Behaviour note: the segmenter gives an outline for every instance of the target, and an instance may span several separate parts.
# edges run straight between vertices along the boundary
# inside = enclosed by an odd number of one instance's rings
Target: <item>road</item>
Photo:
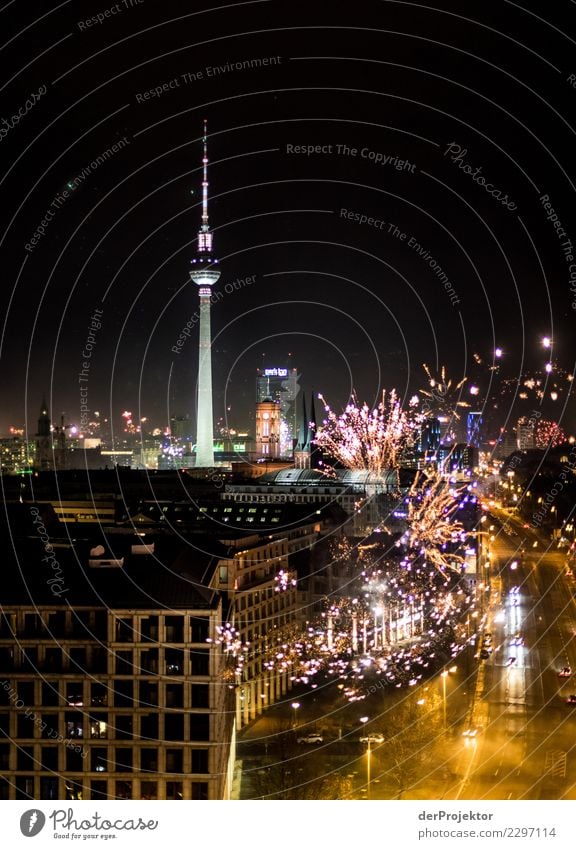
[[[521,519],[496,509],[485,525],[492,523],[494,539],[491,544],[490,593],[485,632],[491,632],[492,652],[488,659],[475,659],[483,645],[482,641],[456,660],[457,667],[443,679],[439,674],[408,693],[379,693],[358,704],[347,704],[335,684],[313,690],[294,690],[286,701],[275,706],[241,733],[238,754],[243,766],[242,799],[269,794],[271,798],[301,798],[316,777],[329,777],[325,787],[345,798],[504,799],[576,799],[576,708],[566,707],[565,698],[576,691],[576,678],[560,679],[557,670],[569,665],[576,673],[576,583],[565,571],[565,553],[551,548],[539,531],[523,527]],[[368,731],[389,734],[410,699],[422,713],[423,724],[414,719],[414,733],[407,732],[408,743],[371,746],[370,754],[359,738]],[[322,731],[323,743],[316,746],[297,745],[296,738],[309,731]],[[466,737],[461,733],[468,728],[477,729],[476,737]],[[524,644],[513,644],[519,634]],[[296,711],[290,705],[296,701],[301,705]]]
[[[566,695],[576,692],[576,680],[559,678],[557,672],[565,665],[576,671],[576,610],[573,579],[566,574],[564,554],[556,549],[545,550],[549,543],[536,530],[524,527],[521,520],[502,511],[496,511],[496,532],[492,547],[492,600],[487,629],[491,631],[494,650],[488,660],[482,661],[481,684],[475,704],[474,719],[481,731],[461,755],[461,781],[447,798],[476,799],[507,799],[576,798],[576,764],[574,754],[576,735],[576,710],[565,706]],[[523,638],[523,645],[513,645],[513,637],[519,633]],[[508,666],[511,656],[516,660]]]

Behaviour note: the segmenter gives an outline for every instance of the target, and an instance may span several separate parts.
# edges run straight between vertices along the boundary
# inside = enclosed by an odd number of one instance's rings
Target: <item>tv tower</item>
[[[196,467],[214,467],[213,432],[212,368],[211,351],[211,320],[210,316],[211,298],[211,288],[220,278],[220,269],[213,267],[219,263],[212,255],[213,235],[209,228],[208,211],[208,166],[207,143],[207,123],[205,119],[203,138],[202,218],[197,243],[197,255],[191,262],[193,268],[190,272],[191,278],[199,288],[200,308],[199,337],[199,359],[197,405]]]

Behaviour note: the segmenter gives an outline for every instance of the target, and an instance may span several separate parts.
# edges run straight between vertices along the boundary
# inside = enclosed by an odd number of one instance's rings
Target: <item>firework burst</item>
[[[358,407],[355,397],[340,416],[335,414],[322,398],[326,416],[316,435],[315,444],[325,451],[344,467],[349,469],[369,471],[376,475],[397,467],[403,452],[415,442],[420,417],[412,411],[403,410],[395,390],[383,391],[382,399],[376,408],[371,410],[367,404]]]
[[[458,492],[449,485],[437,469],[428,469],[425,474],[419,471],[408,494],[407,529],[402,541],[410,553],[422,556],[441,571],[446,570],[458,572],[464,560],[462,556],[447,550],[461,542],[464,529],[461,523],[453,518],[458,506]]]
[[[459,420],[458,408],[471,406],[465,401],[460,400],[460,391],[466,382],[468,377],[463,378],[457,383],[453,384],[453,381],[446,376],[446,368],[442,366],[439,377],[433,376],[427,364],[423,363],[423,367],[428,379],[428,388],[419,390],[424,399],[422,412],[426,415],[433,417],[446,417]]]
[[[546,420],[540,420],[535,427],[535,439],[536,447],[543,449],[551,448],[561,444],[567,441],[567,437],[561,426],[554,422]]]

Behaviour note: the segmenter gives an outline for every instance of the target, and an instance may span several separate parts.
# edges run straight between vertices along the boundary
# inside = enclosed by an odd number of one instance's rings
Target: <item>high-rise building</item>
[[[205,120],[203,139],[202,217],[197,243],[197,255],[192,261],[193,268],[190,272],[191,278],[199,288],[200,310],[199,333],[199,361],[197,395],[196,467],[214,467],[213,428],[212,373],[211,340],[211,321],[210,310],[213,285],[217,282],[220,276],[220,270],[215,267],[219,261],[213,257],[213,235],[209,228],[208,209],[208,166],[207,143],[207,123]]]
[[[518,420],[516,432],[517,434],[517,445],[518,449],[523,451],[533,449],[535,446],[535,432],[534,421],[523,418]]]
[[[470,412],[467,416],[467,443],[472,446],[478,448],[480,447],[481,437],[481,432],[483,423],[482,412]]]
[[[439,449],[441,441],[441,428],[439,419],[434,417],[426,419],[421,429],[419,443],[419,450],[426,455],[429,451],[433,453]]]
[[[300,376],[296,368],[280,367],[269,367],[257,370],[256,393],[256,400],[257,404],[269,399],[279,404],[280,416],[280,457],[286,457],[291,456],[295,440],[297,436],[297,420],[296,401],[299,390],[298,380]]]

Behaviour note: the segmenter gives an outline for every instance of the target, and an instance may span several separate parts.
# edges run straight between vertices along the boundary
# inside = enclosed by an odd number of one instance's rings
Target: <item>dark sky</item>
[[[171,413],[193,412],[197,357],[197,324],[180,355],[170,351],[197,306],[197,289],[187,278],[199,224],[201,119],[209,119],[211,218],[222,274],[213,311],[215,411],[220,416],[228,405],[231,425],[248,426],[254,405],[256,367],[296,364],[303,388],[323,392],[335,409],[345,404],[352,389],[371,402],[385,386],[411,393],[423,385],[422,362],[446,368],[456,383],[464,374],[481,389],[473,404],[502,394],[499,416],[509,414],[519,374],[541,370],[549,355],[539,343],[543,334],[553,338],[554,375],[574,371],[576,290],[561,243],[573,241],[576,282],[575,170],[576,128],[576,7],[572,2],[406,2],[366,0],[337,4],[278,0],[200,5],[168,0],[39,3],[14,0],[1,7],[0,208],[3,325],[1,431],[26,422],[32,433],[43,391],[55,417],[65,410],[70,422],[79,421],[78,373],[93,311],[104,310],[89,370],[89,406],[117,419],[125,408],[162,426]],[[569,432],[576,430],[572,413],[562,413],[571,383],[562,377],[558,401],[546,403]],[[122,146],[94,168],[95,159],[123,139]],[[295,145],[324,147],[310,154],[290,152]],[[504,349],[497,370],[490,370],[496,346]],[[254,282],[231,291],[226,286],[246,277]],[[57,197],[76,179],[77,187],[58,204]],[[41,96],[16,120],[34,92]],[[342,211],[374,219],[362,224]],[[552,209],[565,236],[553,228]],[[501,196],[488,194],[480,176]]]

